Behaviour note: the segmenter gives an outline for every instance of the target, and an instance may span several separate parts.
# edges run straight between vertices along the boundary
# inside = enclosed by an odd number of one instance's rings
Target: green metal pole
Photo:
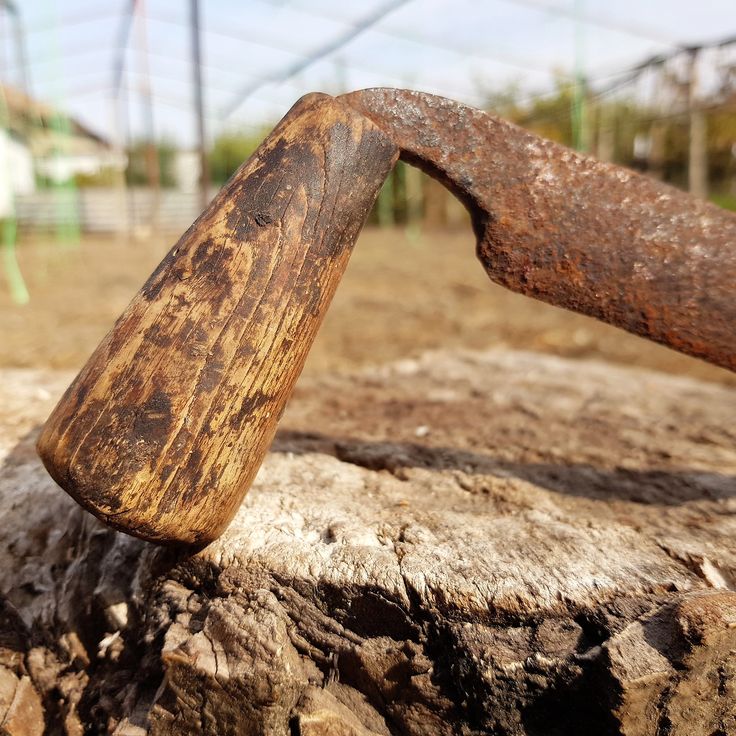
[[[30,295],[17,259],[16,247],[17,237],[17,221],[15,217],[3,219],[2,224],[3,233],[2,237],[3,265],[12,300],[19,305],[24,305],[30,302]]]

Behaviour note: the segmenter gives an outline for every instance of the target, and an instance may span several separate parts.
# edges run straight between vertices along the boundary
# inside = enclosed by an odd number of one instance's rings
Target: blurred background
[[[546,137],[673,184],[727,208],[736,209],[736,8],[732,0],[618,0],[366,0],[357,4],[335,0],[67,0],[0,0],[0,366],[78,369],[166,251],[296,99],[308,91],[335,93],[372,86],[408,87],[447,96],[499,114]],[[308,363],[307,371],[342,370],[412,355],[436,347],[506,347],[628,363],[735,384],[733,375],[599,324],[507,292],[491,284],[473,257],[474,241],[464,209],[439,185],[400,163],[384,187]]]

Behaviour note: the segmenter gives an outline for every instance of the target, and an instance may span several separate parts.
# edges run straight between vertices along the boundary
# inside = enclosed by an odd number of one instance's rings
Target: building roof
[[[61,146],[70,153],[88,152],[102,148],[109,150],[113,148],[110,141],[74,118],[67,115],[62,111],[47,103],[39,101],[17,88],[4,84],[0,84],[0,123],[25,141],[35,154],[42,155]]]

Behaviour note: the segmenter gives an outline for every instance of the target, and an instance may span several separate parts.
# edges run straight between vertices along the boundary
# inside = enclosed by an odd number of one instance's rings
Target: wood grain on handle
[[[43,429],[37,447],[52,477],[82,505],[114,527],[152,541],[203,544],[218,536],[237,510],[272,439],[279,418],[350,255],[352,247],[383,182],[398,157],[396,146],[374,124],[342,102],[324,95],[310,95],[300,100],[163,260],[68,389]]]

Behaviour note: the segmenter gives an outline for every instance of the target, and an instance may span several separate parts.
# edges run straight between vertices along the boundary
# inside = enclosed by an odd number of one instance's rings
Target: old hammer
[[[65,393],[41,432],[37,448],[49,473],[80,504],[113,527],[154,542],[202,545],[218,537],[235,514],[272,440],[279,419],[361,229],[382,184],[399,157],[437,178],[464,202],[471,215],[481,261],[491,279],[511,289],[598,319],[736,371],[736,216],[636,173],[589,158],[537,137],[495,117],[447,99],[404,90],[375,89],[334,98],[320,94],[307,95],[296,104],[161,262]]]

